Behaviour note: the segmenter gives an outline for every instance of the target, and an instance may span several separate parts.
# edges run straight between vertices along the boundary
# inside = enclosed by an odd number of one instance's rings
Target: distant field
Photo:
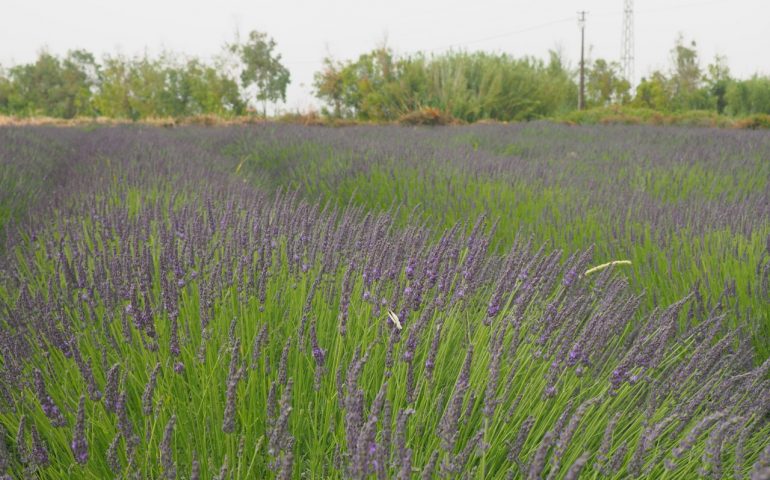
[[[1,127],[0,141],[0,476],[52,478],[630,478],[766,478],[770,473],[770,205],[770,132],[646,126],[570,126],[541,123],[423,128],[380,126],[329,128],[274,124],[163,128],[145,126]]]

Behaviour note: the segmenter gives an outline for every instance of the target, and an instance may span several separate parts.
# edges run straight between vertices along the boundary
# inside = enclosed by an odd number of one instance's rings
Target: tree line
[[[203,115],[236,116],[251,113],[267,115],[268,105],[284,102],[291,74],[276,51],[276,42],[263,32],[253,31],[244,39],[223,45],[222,53],[210,62],[166,52],[155,57],[108,55],[99,60],[87,50],[74,50],[61,57],[42,50],[35,61],[0,70],[0,114],[20,116],[46,116],[62,118],[98,116],[133,119]],[[552,50],[547,59],[480,52],[452,51],[435,55],[420,53],[399,56],[388,47],[379,47],[354,59],[342,61],[327,57],[313,79],[314,94],[323,103],[322,113],[329,117],[370,121],[390,121],[423,109],[434,109],[463,121],[495,120],[512,121],[557,116],[576,110],[578,94],[577,69],[568,65],[559,53]],[[695,42],[686,43],[680,35],[670,53],[670,67],[643,77],[635,89],[621,74],[620,64],[599,58],[586,63],[586,107],[620,105],[670,112],[701,110],[736,116],[770,113],[770,77],[757,75],[747,79],[733,78],[723,56],[702,67]]]
[[[465,121],[475,121],[487,119],[507,121],[557,116],[577,109],[578,89],[578,70],[568,66],[557,52],[552,51],[547,62],[530,57],[516,58],[506,54],[451,52],[429,57],[423,54],[396,56],[388,48],[378,48],[353,60],[341,62],[326,58],[323,70],[314,75],[316,94],[324,103],[324,113],[334,117],[368,120],[391,120],[421,108],[434,108]],[[619,63],[599,58],[586,63],[586,107],[617,105],[651,109],[667,113],[694,110],[704,110],[731,115],[770,114],[770,77],[756,75],[744,80],[732,78],[725,57],[718,57],[704,68],[701,67],[695,42],[688,43],[680,36],[671,52],[671,65],[668,71],[658,70],[641,80],[634,91],[628,80],[623,78]]]
[[[210,114],[224,116],[241,115],[261,105],[264,113],[268,102],[284,101],[290,74],[275,51],[276,43],[263,32],[251,31],[245,40],[226,44],[221,54],[210,63],[194,57],[183,57],[166,51],[157,57],[143,56],[108,55],[99,61],[87,50],[71,50],[63,58],[42,50],[34,62],[0,70],[0,114],[24,116],[46,116],[60,118],[100,116],[115,118],[138,119],[154,117],[177,117]]]

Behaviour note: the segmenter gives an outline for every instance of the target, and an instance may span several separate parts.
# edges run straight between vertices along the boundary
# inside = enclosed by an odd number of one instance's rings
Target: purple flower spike
[[[45,445],[39,434],[37,429],[33,423],[30,428],[32,439],[32,447],[31,456],[35,465],[42,467],[48,466],[49,462],[49,456]]]
[[[574,283],[577,278],[578,274],[576,269],[572,267],[564,276],[562,282],[563,286],[568,287]]]
[[[46,390],[41,371],[36,369],[34,373],[34,384],[39,403],[46,416],[54,427],[61,427],[66,425],[66,421],[63,416],[61,411],[48,394]]]
[[[571,350],[568,357],[567,364],[570,367],[575,365],[581,357],[581,353],[582,355],[581,349],[579,345],[575,345]]]
[[[76,461],[81,465],[85,465],[87,462],[89,457],[88,446],[85,436],[85,396],[81,395],[79,403],[77,418],[77,422],[75,427],[71,444],[71,448]]]
[[[310,333],[312,348],[312,354],[316,364],[317,369],[318,368],[324,367],[326,351],[319,346],[317,337],[316,326],[315,322],[313,322],[310,327]]]
[[[411,260],[410,262],[405,269],[405,271],[407,278],[412,279],[414,275],[415,268],[413,263]]]
[[[626,376],[626,372],[623,366],[616,368],[612,373],[611,380],[610,379],[613,389],[613,390],[617,390],[622,384]]]

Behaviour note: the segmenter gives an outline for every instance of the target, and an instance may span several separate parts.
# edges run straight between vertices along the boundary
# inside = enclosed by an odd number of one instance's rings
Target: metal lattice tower
[[[633,0],[624,0],[623,23],[621,50],[621,72],[624,78],[633,84],[634,78],[634,35],[633,31],[634,27],[633,12]]]

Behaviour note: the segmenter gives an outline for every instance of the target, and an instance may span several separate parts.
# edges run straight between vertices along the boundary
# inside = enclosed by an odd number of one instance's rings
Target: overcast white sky
[[[349,59],[386,42],[399,54],[420,51],[442,52],[450,48],[510,53],[516,56],[530,55],[545,58],[549,49],[561,49],[569,63],[576,65],[579,58],[579,34],[576,11],[588,10],[586,40],[592,58],[619,59],[623,0],[390,0],[386,1],[342,0],[242,0],[203,1],[199,0],[138,0],[126,1],[98,0],[0,0],[0,64],[4,67],[33,60],[41,47],[59,55],[76,48],[84,48],[100,56],[106,53],[155,54],[164,49],[209,58],[218,53],[224,42],[233,40],[236,29],[244,33],[254,29],[267,32],[275,41],[292,76],[286,107],[303,110],[315,105],[311,86],[313,73],[320,69],[321,59],[329,53],[338,59]],[[733,74],[743,78],[755,73],[770,74],[770,0],[635,0],[636,79],[658,68],[668,68],[670,51],[679,32],[697,42],[703,66],[717,54],[725,55]]]

